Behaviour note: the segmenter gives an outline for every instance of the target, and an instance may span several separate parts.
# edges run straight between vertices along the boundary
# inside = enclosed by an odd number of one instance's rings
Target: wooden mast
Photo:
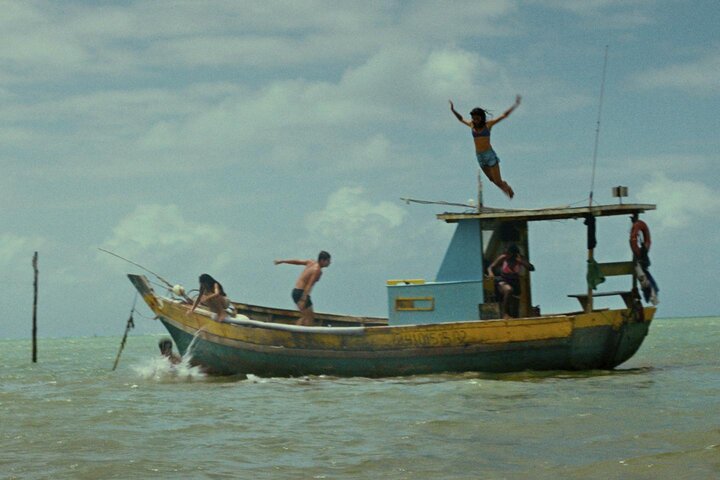
[[[477,201],[477,208],[478,212],[482,212],[483,202],[483,194],[482,175],[483,173],[481,168],[478,168],[477,182],[478,186]]]

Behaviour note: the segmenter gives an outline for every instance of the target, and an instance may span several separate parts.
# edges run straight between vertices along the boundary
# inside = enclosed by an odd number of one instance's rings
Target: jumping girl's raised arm
[[[521,100],[521,96],[517,94],[516,98],[515,103],[501,115],[494,119],[487,121],[488,127],[490,127],[508,117],[520,104]]]
[[[452,100],[449,100],[450,107],[451,111],[458,120],[459,121],[469,127],[473,127],[472,126],[471,122],[465,120],[455,109]]]

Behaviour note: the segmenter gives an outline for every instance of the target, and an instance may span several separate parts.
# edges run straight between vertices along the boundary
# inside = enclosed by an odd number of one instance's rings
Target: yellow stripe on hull
[[[627,310],[611,310],[525,319],[470,321],[421,325],[365,327],[363,335],[348,335],[334,332],[331,326],[311,333],[249,327],[217,322],[200,313],[187,314],[187,306],[169,302],[152,302],[146,299],[156,313],[171,321],[186,332],[193,334],[199,330],[201,338],[210,336],[243,343],[295,349],[362,350],[392,350],[401,348],[453,347],[481,344],[498,344],[567,338],[571,336],[574,330],[609,326],[616,330],[629,320]],[[655,307],[647,307],[645,311],[645,322],[651,322]]]

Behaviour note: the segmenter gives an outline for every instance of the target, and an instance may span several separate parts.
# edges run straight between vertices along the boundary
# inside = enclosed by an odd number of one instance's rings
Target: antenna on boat
[[[594,259],[594,249],[596,245],[596,233],[595,218],[592,213],[588,213],[584,222],[587,227],[588,269],[588,276],[587,299],[585,307],[585,312],[590,313],[593,309],[593,287],[590,282],[590,276],[591,270],[596,263]],[[603,105],[607,63],[608,55],[608,44],[605,48],[602,76],[596,130],[593,154],[593,160],[590,190],[588,202],[588,206],[592,208],[594,189],[595,177],[601,120],[602,107]]]
[[[139,264],[121,256],[113,252],[98,247],[98,250],[116,257],[129,263],[153,275],[167,286],[171,291],[175,287],[168,281],[158,274],[150,270]]]
[[[596,133],[593,154],[593,160],[591,182],[589,197],[589,206],[592,206],[593,200],[595,177],[597,156],[599,141],[599,136],[601,121],[601,117],[604,95],[607,62],[608,58],[608,45],[606,45],[605,50],[600,93],[598,112],[596,128]]]

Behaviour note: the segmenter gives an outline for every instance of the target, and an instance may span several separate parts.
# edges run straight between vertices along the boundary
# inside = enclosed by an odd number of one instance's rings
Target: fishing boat
[[[215,321],[213,314],[202,306],[189,314],[191,299],[168,287],[168,293],[159,295],[146,276],[133,274],[128,277],[161,323],[166,327],[183,356],[190,351],[192,362],[212,374],[226,375],[291,376],[315,375],[383,377],[452,372],[508,372],[528,370],[569,370],[612,369],[632,357],[642,344],[657,308],[643,303],[638,287],[644,276],[628,247],[622,261],[599,263],[594,259],[595,220],[610,216],[634,216],[656,208],[651,204],[622,204],[614,205],[513,210],[478,207],[469,211],[437,214],[438,219],[456,227],[435,279],[387,279],[388,316],[384,318],[316,313],[317,326],[295,326],[300,314],[296,311],[233,302],[224,322]],[[513,243],[529,258],[529,224],[563,219],[576,219],[588,226],[588,282],[578,278],[578,291],[562,293],[579,300],[577,312],[543,314],[533,305],[531,271],[524,269],[519,274],[518,290],[509,299],[507,312],[503,312],[494,279],[486,275],[488,266]],[[626,276],[628,288],[618,291],[596,291],[598,276]],[[616,297],[621,308],[595,308],[597,297]]]

